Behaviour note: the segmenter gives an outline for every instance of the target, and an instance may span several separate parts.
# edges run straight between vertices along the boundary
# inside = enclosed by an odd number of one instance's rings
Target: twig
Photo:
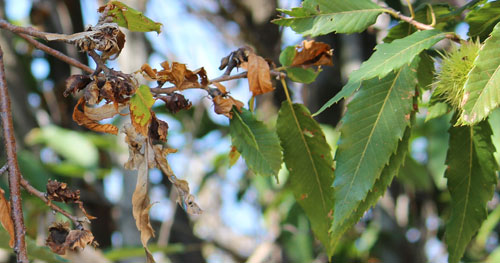
[[[32,27],[22,27],[13,25],[9,23],[5,20],[4,19],[0,19],[0,28],[2,28],[17,34],[24,34],[29,35],[35,37],[41,38],[45,40],[47,40],[46,35],[51,33],[42,32]]]
[[[214,79],[210,80],[209,80],[208,84],[224,82],[227,81],[237,79],[247,78],[247,76],[248,72],[246,71],[235,75],[223,75]],[[151,92],[159,94],[162,93],[166,94],[170,94],[174,92],[179,90],[179,88],[175,86],[171,86],[173,87],[161,88],[150,88]],[[271,70],[270,73],[273,77],[274,76],[286,77],[286,74],[282,72]],[[201,84],[197,86],[193,86],[192,88],[197,88],[206,89],[206,87],[203,87]]]
[[[53,56],[60,60],[78,68],[79,68],[88,73],[91,74],[95,71],[83,63],[82,63],[73,58],[70,57],[62,53],[43,44],[29,36],[24,34],[19,33],[18,35],[24,39],[35,47],[43,51],[48,54]]]
[[[43,201],[45,203],[53,210],[60,213],[72,221],[77,228],[81,227],[81,221],[77,217],[72,215],[66,211],[59,207],[53,203],[46,197],[45,193],[41,192],[32,186],[30,185],[28,181],[21,177],[21,182],[20,182],[22,187],[31,194],[37,197]]]
[[[393,16],[395,18],[406,22],[416,27],[417,29],[422,30],[431,30],[435,28],[431,26],[417,21],[414,18],[406,16],[395,10],[391,8],[385,8],[386,12]]]
[[[0,169],[0,177],[8,168],[8,164],[6,164],[1,168]]]
[[[398,11],[395,10],[391,8],[385,8],[384,10],[395,18],[401,20],[410,24],[416,27],[417,29],[422,30],[431,30],[435,29],[433,26],[425,24],[415,20],[414,18],[403,15]],[[446,39],[447,38],[455,42],[459,43],[462,41],[458,35],[450,33],[446,35]]]
[[[20,185],[21,175],[18,165],[15,140],[10,101],[6,80],[3,59],[3,52],[0,46],[0,115],[2,120],[3,132],[5,142],[5,146],[7,154],[7,161],[9,173],[8,179],[11,198],[11,217],[14,222],[15,234],[15,242],[14,249],[17,258],[17,262],[22,263],[29,263],[28,259],[25,240],[25,230],[22,207],[22,202],[20,192]]]
[[[97,66],[97,67],[93,75],[97,75],[98,74],[102,71],[107,75],[111,74],[110,73],[110,69],[106,66],[104,62],[101,58],[94,50],[89,50],[91,51],[88,51],[89,56],[94,60]]]

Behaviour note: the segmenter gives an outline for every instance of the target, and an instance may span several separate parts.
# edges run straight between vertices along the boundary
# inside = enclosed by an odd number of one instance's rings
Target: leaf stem
[[[3,52],[0,46],[0,113],[3,130],[3,134],[7,156],[7,162],[9,169],[8,177],[11,207],[11,216],[14,223],[15,237],[14,251],[15,251],[18,263],[29,263],[28,259],[25,238],[25,228],[22,207],[22,201],[20,191],[20,186],[21,174],[18,165],[16,143],[15,139],[11,108],[11,104],[8,92],[3,59]]]
[[[2,28],[14,33],[19,34],[24,34],[29,35],[35,37],[41,38],[45,40],[47,40],[46,35],[51,33],[43,32],[42,32],[32,27],[24,27],[16,26],[10,23],[3,19],[0,19],[0,28]]]
[[[53,210],[63,215],[72,221],[76,228],[80,228],[82,227],[81,223],[82,220],[78,219],[77,217],[72,215],[66,211],[59,207],[53,203],[47,198],[45,193],[41,192],[29,184],[30,183],[21,176],[21,180],[20,183],[23,188],[31,194],[37,197],[43,201],[45,203]]]
[[[433,25],[428,25],[415,20],[414,18],[403,15],[398,11],[395,10],[391,8],[385,8],[384,11],[385,12],[389,14],[395,18],[403,21],[408,23],[412,25],[419,30],[431,30],[435,29]],[[459,36],[453,33],[446,34],[446,38],[458,43],[461,43],[462,41]],[[435,23],[435,16],[433,19],[434,25]]]
[[[290,96],[289,93],[286,82],[284,78],[280,78],[282,84],[286,97],[287,101],[292,105],[292,101]]]
[[[411,3],[410,0],[406,0],[411,16],[412,20],[413,19],[415,18],[415,14]]]

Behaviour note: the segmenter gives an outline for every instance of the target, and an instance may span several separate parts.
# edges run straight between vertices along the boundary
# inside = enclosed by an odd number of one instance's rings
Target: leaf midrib
[[[485,93],[487,93],[486,91],[492,82],[494,78],[500,71],[500,64],[491,75],[487,82],[484,86],[480,91],[478,96],[471,110],[471,113],[477,110],[478,105],[479,107],[480,101]],[[495,88],[497,87],[492,87]]]
[[[395,85],[398,80],[403,68],[401,68],[396,75],[386,96],[380,109],[375,122],[369,135],[361,156],[355,171],[354,172],[354,176],[349,185],[348,191],[346,192],[350,192],[355,181],[362,163],[365,155],[367,151],[368,145],[369,145],[376,127],[377,127],[378,123],[380,120],[383,111],[392,92]],[[341,204],[345,204],[348,195],[345,195],[344,199]]]
[[[288,103],[291,110],[295,123],[305,147],[307,152],[307,156],[308,156],[313,168],[316,181],[317,182],[321,198],[321,200],[324,212],[327,212],[328,210],[326,206],[325,199],[323,191],[321,187],[321,184],[319,180],[319,175],[314,161],[312,157],[312,154],[310,150],[301,128],[301,127],[292,104],[289,100]]]

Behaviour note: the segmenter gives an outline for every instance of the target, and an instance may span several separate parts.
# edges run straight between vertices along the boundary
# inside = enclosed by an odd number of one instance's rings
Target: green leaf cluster
[[[416,27],[414,22],[400,22],[390,30],[383,43],[376,46],[375,51],[358,69],[350,74],[346,85],[312,116],[319,114],[335,103],[354,94],[340,125],[340,140],[334,156],[336,161],[331,160],[328,144],[322,140],[321,130],[304,106],[287,101],[282,104],[278,117],[277,130],[281,143],[285,163],[290,175],[288,184],[310,221],[315,235],[325,246],[328,256],[333,254],[336,246],[350,228],[359,221],[367,210],[374,206],[397,174],[422,165],[408,156],[411,133],[451,111],[456,111],[449,133],[446,176],[448,189],[451,195],[450,204],[451,208],[444,239],[448,247],[450,262],[459,262],[469,244],[488,214],[486,205],[493,195],[498,167],[494,155],[496,150],[491,138],[492,132],[486,118],[500,103],[500,30],[499,1],[488,2],[476,0],[455,9],[445,4],[425,5],[416,9],[414,20],[434,27],[428,31]],[[363,31],[374,22],[381,12],[393,13],[370,1],[339,1],[305,0],[300,7],[289,10],[280,10],[286,16],[273,21],[280,25],[289,27],[296,32],[305,36],[316,36],[331,33],[351,33]],[[454,33],[446,32],[459,23],[459,15],[466,10],[470,10],[464,21],[470,25],[469,35],[474,38],[467,41],[479,41],[480,50],[476,53],[455,59],[451,65],[450,72],[459,73],[462,84],[449,95],[457,97],[453,105],[435,95],[435,72],[440,70],[441,60],[435,57],[443,51],[434,51],[433,47],[440,41],[447,38],[458,42]],[[294,56],[295,47],[285,47],[280,56],[280,61],[291,80],[308,83],[316,78],[314,72],[300,71],[301,75],[288,69]],[[473,69],[458,71],[454,66],[460,67],[463,61],[473,61]],[[449,77],[445,80],[453,84],[456,79]],[[335,175],[327,169],[335,166]],[[402,170],[406,159],[411,163]],[[431,183],[427,181],[425,185],[428,189]],[[441,148],[444,160],[445,148]]]

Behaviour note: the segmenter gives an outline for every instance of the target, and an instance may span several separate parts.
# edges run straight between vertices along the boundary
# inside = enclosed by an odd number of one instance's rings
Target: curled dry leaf
[[[221,114],[231,119],[233,115],[231,111],[234,105],[239,111],[240,111],[244,104],[242,102],[235,99],[230,96],[226,95],[227,96],[225,96],[221,95],[213,97],[214,107],[214,109],[217,114]]]
[[[68,222],[62,223],[56,222],[49,227],[49,234],[46,243],[53,252],[60,255],[64,255],[67,249],[75,251],[80,248],[82,249],[89,245],[97,246],[98,245],[94,238],[93,234],[88,230],[70,230]]]
[[[55,201],[67,203],[73,203],[80,200],[80,192],[79,190],[73,191],[68,188],[66,183],[60,182],[56,180],[52,181],[53,180],[49,180],[46,186],[48,199]]]
[[[100,107],[92,108],[93,107],[88,107],[84,104],[84,112],[86,116],[92,120],[97,121],[99,121],[105,119],[114,117],[115,115],[120,114],[120,110],[121,111],[127,107],[127,105],[107,104]]]
[[[66,98],[70,93],[74,94],[79,91],[85,88],[92,80],[89,75],[84,75],[76,74],[78,75],[73,75],[69,77],[66,81],[66,89],[63,94]]]
[[[137,169],[138,171],[137,183],[132,198],[132,208],[133,216],[136,222],[136,226],[141,234],[141,242],[146,251],[148,262],[152,262],[152,256],[147,247],[148,240],[152,237],[154,237],[154,231],[150,223],[149,212],[152,205],[150,202],[148,195],[148,178],[149,158],[153,158],[153,162],[155,157],[150,157],[150,153],[151,149],[146,138],[136,131],[132,125],[128,124],[124,126],[124,131],[126,135],[126,141],[129,146],[129,160],[125,165],[126,168],[131,169]]]
[[[6,199],[4,194],[5,194],[4,190],[0,188],[0,222],[4,229],[8,232],[10,236],[9,245],[12,249],[14,245],[15,232],[14,234],[14,225],[11,216],[11,211],[9,202]]]
[[[148,136],[152,141],[154,143],[157,141],[165,142],[167,141],[168,129],[169,127],[167,123],[157,118],[153,111],[152,114],[152,118],[148,131],[149,132]]]
[[[168,95],[159,97],[158,98],[165,102],[166,107],[170,112],[174,114],[178,112],[183,109],[189,110],[193,104],[190,102],[181,94],[177,93],[173,93]]]
[[[89,129],[97,132],[101,132],[108,133],[116,135],[119,129],[115,126],[110,124],[100,124],[86,115],[85,112],[80,110],[79,106],[86,104],[85,103],[84,97],[80,98],[77,104],[75,105],[73,113],[73,119],[78,125],[83,126]]]
[[[248,72],[247,75],[249,86],[250,91],[252,92],[254,96],[266,93],[275,90],[273,89],[270,74],[270,69],[269,65],[265,59],[259,56],[254,53],[250,53],[248,57],[248,63],[247,67]]]
[[[49,180],[46,186],[47,192],[47,198],[52,201],[62,202],[67,203],[77,203],[80,209],[88,219],[97,219],[87,213],[83,206],[83,202],[80,199],[80,190],[72,190],[68,188],[66,183],[59,182],[56,180]]]
[[[296,46],[295,52],[295,56],[292,62],[291,66],[300,66],[304,67],[313,66],[333,66],[332,60],[333,50],[328,44],[320,42],[316,42],[313,40],[305,40],[298,46]]]
[[[231,71],[235,68],[241,67],[242,65],[248,61],[248,57],[250,53],[254,53],[254,51],[251,47],[247,46],[240,48],[235,51],[231,52],[227,57],[222,58],[221,63],[219,67],[219,70],[224,70],[222,69],[226,68],[224,75],[230,75]]]
[[[177,201],[186,212],[190,214],[197,215],[202,213],[201,209],[195,201],[194,196],[190,194],[189,186],[187,181],[183,180],[177,178],[171,169],[166,159],[166,155],[176,151],[172,149],[165,148],[161,145],[154,145],[153,148],[155,161],[156,159],[157,166],[168,178],[178,192],[179,196]]]
[[[102,75],[94,76],[92,79],[90,76],[82,75],[73,75],[68,78],[66,82],[66,88],[64,95],[66,96],[72,93],[74,94],[80,90],[84,90],[84,94],[85,102],[90,105],[94,105],[100,102],[104,99],[108,103],[112,102],[116,105],[118,110],[118,105],[127,103],[136,90],[135,84],[132,78],[124,74],[118,74],[114,75],[110,75],[106,76]]]
[[[63,41],[67,43],[76,44],[82,51],[98,50],[102,52],[101,58],[105,60],[115,55],[113,59],[117,57],[123,48],[125,41],[125,35],[119,29],[118,25],[115,23],[99,23],[92,27],[88,27],[85,31],[69,35],[61,34],[46,34],[45,36],[48,41]]]
[[[193,88],[197,88],[202,87],[208,85],[208,78],[205,70],[203,67],[192,71],[188,69],[185,64],[174,62],[171,65],[166,61],[160,64],[163,69],[159,71],[150,67],[151,66],[147,64],[143,64],[138,72],[141,72],[144,77],[149,80],[156,80],[162,85],[167,82],[174,84],[179,90],[183,90]]]

